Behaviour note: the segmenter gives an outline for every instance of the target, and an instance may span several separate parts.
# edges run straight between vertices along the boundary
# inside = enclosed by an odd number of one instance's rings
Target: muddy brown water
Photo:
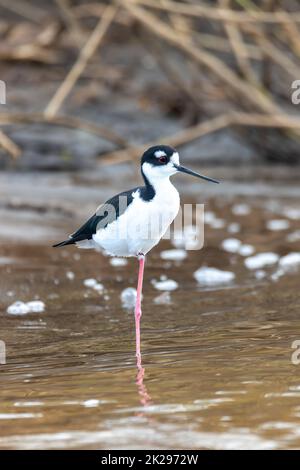
[[[134,320],[133,311],[122,306],[120,294],[126,287],[135,286],[137,263],[131,259],[125,267],[112,267],[108,259],[97,253],[80,251],[73,248],[58,250],[51,249],[49,244],[70,230],[71,220],[59,222],[55,239],[53,234],[35,244],[33,240],[17,241],[2,238],[0,246],[0,317],[1,339],[6,345],[6,364],[1,364],[0,443],[1,449],[43,449],[70,448],[89,449],[115,448],[266,449],[300,447],[300,366],[292,363],[292,342],[300,339],[299,273],[296,268],[277,277],[278,263],[264,269],[264,277],[258,279],[253,271],[245,268],[243,256],[226,252],[220,246],[223,239],[234,237],[254,246],[257,253],[271,251],[283,256],[300,250],[300,242],[296,235],[293,242],[288,236],[300,229],[299,219],[286,217],[286,207],[297,209],[295,200],[274,201],[264,197],[248,200],[250,213],[236,216],[232,211],[234,204],[246,202],[241,197],[223,201],[220,197],[209,196],[206,208],[225,221],[224,227],[216,228],[206,225],[204,250],[190,251],[184,261],[162,261],[160,251],[171,247],[166,240],[149,255],[146,265],[142,325],[143,370],[138,372],[135,365]],[[194,271],[204,265],[234,272],[236,277],[232,283],[208,288],[198,284],[193,276]],[[47,306],[44,312],[17,316],[6,314],[6,308],[16,300],[28,301],[41,298]],[[157,304],[154,299],[161,294],[150,281],[163,275],[178,281],[178,289],[170,293],[171,304]],[[266,229],[266,220],[284,219],[289,221],[290,227],[277,232]],[[95,278],[105,286],[104,295],[83,285],[86,278]],[[241,224],[238,234],[227,232],[232,222]]]

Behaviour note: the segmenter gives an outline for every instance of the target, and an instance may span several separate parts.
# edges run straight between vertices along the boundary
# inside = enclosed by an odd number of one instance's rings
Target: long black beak
[[[206,176],[200,174],[182,166],[174,164],[174,167],[180,172],[188,174],[205,180],[211,182],[218,184],[220,183],[219,181]]]

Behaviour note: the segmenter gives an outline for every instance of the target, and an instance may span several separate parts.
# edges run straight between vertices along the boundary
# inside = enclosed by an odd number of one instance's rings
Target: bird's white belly
[[[157,193],[151,201],[144,201],[137,195],[124,213],[119,216],[117,220],[111,223],[104,229],[98,231],[93,237],[94,241],[110,254],[118,256],[136,256],[141,253],[146,254],[158,243],[178,213],[180,202],[178,192],[171,183],[167,193],[161,194]]]

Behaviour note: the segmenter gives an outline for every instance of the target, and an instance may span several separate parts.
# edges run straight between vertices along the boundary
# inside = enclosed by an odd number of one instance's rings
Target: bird
[[[100,205],[92,217],[66,240],[56,244],[52,247],[61,247],[71,245],[86,249],[93,248],[99,248],[111,256],[126,257],[134,257],[138,259],[139,265],[135,309],[136,354],[137,365],[141,367],[140,328],[140,321],[142,313],[141,303],[145,261],[145,257],[153,247],[157,245],[175,218],[180,208],[180,198],[177,190],[170,180],[170,177],[177,173],[182,173],[215,183],[219,183],[219,181],[196,172],[181,165],[178,151],[170,146],[166,145],[156,145],[147,149],[142,155],[140,169],[144,185],[120,193],[107,200],[104,204]]]

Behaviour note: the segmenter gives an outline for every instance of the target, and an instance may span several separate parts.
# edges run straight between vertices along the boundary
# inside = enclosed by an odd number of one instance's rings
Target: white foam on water
[[[128,287],[123,290],[120,295],[122,306],[127,309],[131,309],[131,308],[135,307],[136,300],[137,296],[137,291],[136,289],[132,287]]]
[[[219,218],[217,219],[216,219],[210,224],[211,228],[216,229],[220,229],[225,227],[225,225],[226,225],[224,220]]]
[[[300,239],[300,230],[296,230],[296,231],[289,233],[286,238],[287,241],[292,243],[295,242],[299,241]]]
[[[22,402],[15,402],[14,405],[16,407],[29,407],[40,406],[44,405],[44,402],[38,401],[24,401]]]
[[[293,220],[299,220],[300,218],[300,209],[296,208],[288,208],[287,210],[286,208],[283,215]]]
[[[110,264],[115,267],[122,267],[127,265],[128,263],[127,259],[126,258],[112,257],[114,258],[110,258]]]
[[[166,291],[168,292],[163,292],[163,293],[154,298],[154,303],[160,305],[167,305],[172,303],[171,300],[170,292]]]
[[[238,253],[242,243],[241,241],[235,238],[230,238],[223,240],[223,241],[221,245],[223,249],[224,250],[231,253]]]
[[[207,286],[212,286],[230,283],[235,279],[235,273],[228,271],[223,271],[216,268],[210,267],[202,267],[197,270],[194,274],[196,281],[202,285]]]
[[[8,265],[16,262],[16,260],[14,260],[14,259],[10,257],[3,256],[1,257],[0,258],[0,265]]]
[[[39,313],[44,311],[45,309],[45,303],[39,300],[35,300],[26,303],[22,301],[17,301],[15,302],[7,308],[7,313],[11,315],[25,315],[29,313]]]
[[[89,400],[85,400],[82,404],[83,406],[88,408],[95,407],[99,406],[100,402],[100,400],[96,399],[87,399]]]
[[[164,279],[166,280],[161,280],[159,281],[153,280],[153,284],[156,289],[162,291],[173,291],[177,289],[178,287],[178,283],[174,280],[168,279]]]
[[[235,222],[228,224],[227,230],[228,232],[234,234],[232,233],[236,233],[240,232],[240,230],[241,228],[239,223]]]
[[[192,250],[199,247],[199,239],[200,239],[198,226],[197,228],[197,226],[188,225],[190,226],[185,226],[183,230],[175,230],[173,236],[171,240],[172,245],[176,248],[183,248],[187,250]]]
[[[66,278],[72,281],[73,280],[75,279],[75,275],[74,272],[70,271],[69,270],[66,274]]]
[[[268,230],[275,231],[279,231],[288,229],[290,227],[290,223],[288,220],[282,219],[273,219],[275,220],[271,220],[267,221],[266,226]]]
[[[215,213],[211,211],[205,211],[204,216],[204,223],[210,226],[212,227],[210,228],[219,229],[224,228],[225,224],[225,221],[222,219],[218,217],[217,217]]]
[[[27,303],[27,307],[28,307],[30,312],[39,313],[44,311],[45,309],[45,304],[44,302],[39,300],[34,300],[36,301],[31,301]]]
[[[185,259],[187,256],[187,252],[183,249],[171,249],[169,250],[165,250],[160,253],[160,257],[164,260],[180,261]]]
[[[30,311],[30,310],[26,303],[25,303],[21,301],[17,301],[15,302],[7,308],[7,313],[11,315],[24,315],[29,313]]]
[[[239,250],[239,254],[242,256],[250,256],[255,252],[255,248],[252,245],[248,244],[242,244]]]
[[[104,287],[103,284],[99,283],[96,283],[94,287],[93,288],[94,290],[98,292],[102,292],[104,291]]]
[[[204,218],[205,224],[206,224],[210,225],[213,221],[217,219],[217,218],[214,212],[210,211],[205,211]]]
[[[292,252],[287,255],[280,258],[279,262],[279,266],[284,269],[290,269],[298,267],[300,264],[300,253],[298,252]]]
[[[251,257],[246,258],[244,262],[245,266],[249,269],[255,269],[255,270],[263,268],[263,267],[272,265],[276,263],[279,259],[279,255],[275,253],[271,252],[266,252],[264,253],[260,253]]]
[[[39,418],[43,416],[43,414],[41,413],[0,413],[0,420],[21,419],[35,418]]]
[[[89,279],[85,279],[83,282],[84,286],[89,288],[93,288],[98,282],[96,279],[90,278]]]
[[[265,278],[267,273],[263,270],[257,270],[256,272],[255,270],[255,275],[256,279],[260,280],[264,278]]]
[[[91,278],[87,279],[86,278],[83,282],[84,286],[94,290],[101,293],[104,291],[104,285],[100,283],[95,279]]]
[[[274,272],[271,276],[271,280],[276,282],[276,281],[286,273],[286,270],[281,268],[278,269],[278,270]]]
[[[235,204],[232,208],[232,213],[235,215],[240,216],[244,216],[250,214],[251,210],[250,206],[249,205],[244,203],[239,203],[241,204]]]

